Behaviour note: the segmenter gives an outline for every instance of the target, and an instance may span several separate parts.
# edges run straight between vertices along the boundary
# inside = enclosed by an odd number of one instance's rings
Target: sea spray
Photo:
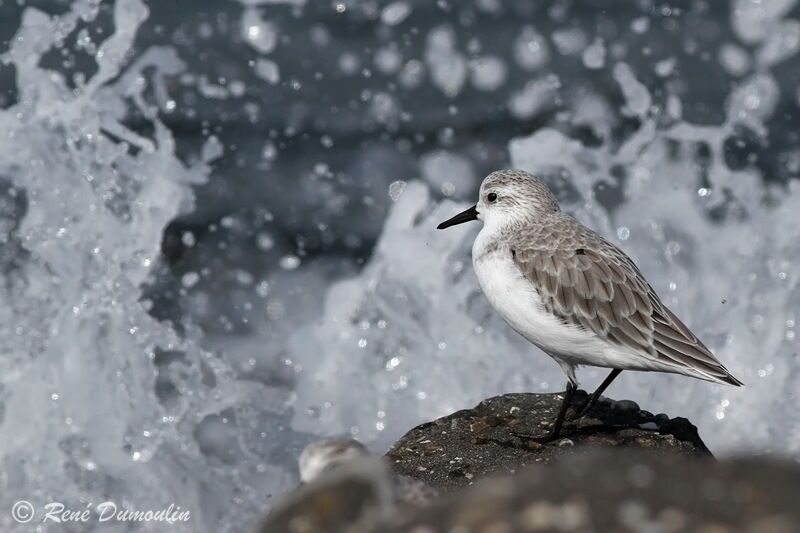
[[[0,177],[15,209],[4,211],[7,236],[3,245],[19,250],[4,266],[0,295],[0,465],[0,508],[9,509],[16,500],[27,500],[40,510],[50,501],[65,502],[71,509],[109,498],[137,509],[160,509],[173,504],[191,511],[192,523],[180,525],[188,531],[240,531],[253,522],[271,492],[287,487],[288,469],[268,464],[267,459],[277,441],[257,436],[278,425],[285,398],[279,390],[237,381],[219,356],[199,348],[197,329],[187,322],[180,336],[169,323],[157,321],[147,313],[153,305],[143,298],[141,286],[159,260],[163,230],[170,221],[193,208],[192,186],[207,180],[208,165],[222,150],[212,137],[195,163],[188,165],[176,157],[174,137],[159,119],[159,102],[163,105],[163,77],[178,74],[184,65],[169,48],[152,48],[130,62],[133,39],[149,12],[141,0],[118,0],[113,7],[114,32],[95,49],[96,73],[73,87],[63,75],[40,66],[41,56],[60,46],[79,21],[91,21],[97,14],[96,2],[75,2],[66,14],[54,17],[32,8],[25,9],[21,25],[2,61],[15,68],[18,102],[0,112]],[[125,123],[132,114],[141,117],[147,126],[133,131]],[[6,513],[0,519],[5,531],[20,527]]]

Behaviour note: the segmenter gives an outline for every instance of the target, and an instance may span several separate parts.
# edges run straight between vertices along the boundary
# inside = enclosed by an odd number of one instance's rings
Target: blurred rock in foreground
[[[522,435],[544,435],[561,398],[551,394],[511,394],[485,400],[474,409],[464,410],[411,430],[387,454],[386,460],[360,457],[337,466],[278,502],[262,526],[261,533],[402,533],[577,531],[714,531],[791,532],[800,530],[800,508],[795,503],[796,487],[800,486],[800,465],[765,458],[716,461],[702,459],[711,457],[689,421],[643,412],[631,402],[602,401],[585,420],[567,427],[564,438],[541,446]],[[402,498],[403,485],[396,482],[411,477],[439,490],[444,495],[421,506]],[[587,400],[585,394],[576,398],[575,408]]]
[[[516,476],[484,481],[468,490],[460,492],[413,517],[396,517],[365,531],[378,532],[423,531],[427,533],[495,531],[512,532],[555,531],[680,531],[731,532],[736,531],[786,533],[800,530],[800,509],[796,504],[795,489],[800,481],[800,468],[794,463],[783,463],[762,459],[723,461],[692,461],[675,455],[629,450],[624,453],[616,450],[586,454],[575,454],[551,465],[530,468]]]

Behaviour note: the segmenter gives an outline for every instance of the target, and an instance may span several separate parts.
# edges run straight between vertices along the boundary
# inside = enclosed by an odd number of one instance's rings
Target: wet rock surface
[[[633,402],[601,399],[583,419],[565,424],[561,439],[541,444],[535,440],[548,435],[563,398],[560,394],[509,394],[485,400],[474,408],[460,411],[414,428],[401,438],[386,454],[396,472],[425,482],[442,491],[449,491],[469,485],[490,474],[512,474],[529,465],[545,464],[607,448],[640,449],[706,459],[712,456],[698,435],[697,428],[684,418],[670,418],[664,414],[654,415],[641,409]],[[582,407],[588,400],[588,394],[580,390],[573,401],[571,412]]]

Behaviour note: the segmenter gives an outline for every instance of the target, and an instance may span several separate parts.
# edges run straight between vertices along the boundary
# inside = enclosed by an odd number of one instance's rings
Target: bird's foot
[[[514,433],[515,436],[524,440],[536,442],[540,444],[546,444],[557,440],[561,438],[561,434],[565,420],[571,420],[567,415],[577,390],[577,385],[572,381],[568,381],[563,399],[559,408],[558,414],[552,426],[550,433],[546,436],[542,436],[519,433]],[[582,396],[587,393],[581,391]]]
[[[590,410],[592,406],[588,404],[580,409],[575,411],[569,416],[567,416],[567,420],[571,422],[577,421],[587,415]]]
[[[551,433],[544,436],[540,435],[529,434],[523,433],[513,432],[512,435],[517,438],[523,441],[528,442],[532,442],[540,444],[546,444],[552,442],[560,437],[555,436]]]
[[[566,417],[567,420],[573,422],[578,420],[586,416],[592,409],[596,405],[598,398],[593,395],[588,398],[585,404],[578,409],[574,410],[572,414]]]
[[[524,441],[533,442],[540,444],[546,444],[554,442],[565,437],[562,427],[559,431],[551,431],[545,435],[539,435],[517,432],[512,432],[513,436]]]

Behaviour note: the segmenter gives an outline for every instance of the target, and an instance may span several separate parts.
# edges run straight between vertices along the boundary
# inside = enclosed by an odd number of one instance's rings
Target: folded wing
[[[513,259],[522,273],[537,289],[547,309],[565,321],[588,330],[609,341],[632,349],[643,357],[651,358],[669,366],[690,369],[699,376],[709,380],[741,385],[685,325],[665,306],[643,277],[631,259],[611,243],[593,235],[593,242],[551,250],[521,247],[512,249]]]

